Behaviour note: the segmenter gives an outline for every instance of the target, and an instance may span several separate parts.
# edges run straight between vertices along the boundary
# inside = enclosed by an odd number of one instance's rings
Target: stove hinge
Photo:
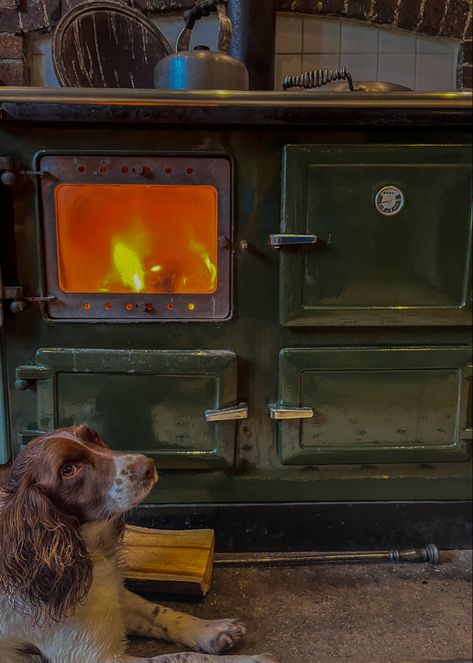
[[[0,182],[6,186],[12,185],[15,179],[15,163],[13,159],[9,157],[4,157],[0,156]]]
[[[24,311],[29,303],[41,303],[53,301],[57,299],[55,296],[42,296],[38,295],[34,296],[23,296],[23,286],[0,286],[0,301],[10,301],[9,309],[14,313],[20,313]]]
[[[0,156],[0,182],[7,186],[12,186],[15,182],[17,174],[31,176],[41,176],[50,175],[50,173],[46,171],[29,170],[19,169],[16,164],[13,158],[9,157]]]
[[[38,380],[43,380],[51,378],[51,371],[49,367],[41,365],[26,365],[22,366],[17,366],[15,373],[15,390],[24,391],[34,386]]]

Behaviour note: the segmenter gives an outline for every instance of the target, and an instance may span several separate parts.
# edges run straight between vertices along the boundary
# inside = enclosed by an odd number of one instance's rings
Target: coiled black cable
[[[346,67],[343,66],[335,69],[321,69],[308,71],[296,76],[286,76],[283,82],[283,90],[296,87],[301,87],[306,89],[319,88],[324,86],[332,82],[343,80],[347,80],[350,91],[354,91],[354,86],[351,74],[347,72]]]

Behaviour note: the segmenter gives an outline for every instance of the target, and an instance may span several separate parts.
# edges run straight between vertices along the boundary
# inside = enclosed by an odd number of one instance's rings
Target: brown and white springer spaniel
[[[0,663],[23,663],[27,660],[59,663],[275,663],[271,656],[212,656],[231,649],[245,633],[240,621],[229,619],[210,621],[198,619],[152,603],[126,590],[123,585],[120,558],[120,545],[123,528],[123,514],[143,500],[157,480],[154,462],[145,456],[112,452],[91,428],[84,425],[53,431],[30,442],[14,462],[0,491]],[[125,653],[126,633],[166,640],[203,653],[184,653],[144,658],[131,657]]]

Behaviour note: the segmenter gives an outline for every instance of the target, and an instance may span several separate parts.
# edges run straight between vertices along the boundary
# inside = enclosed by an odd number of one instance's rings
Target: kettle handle
[[[185,51],[189,50],[190,41],[192,30],[196,21],[216,11],[218,12],[219,24],[218,51],[227,52],[228,50],[232,34],[232,25],[230,20],[226,13],[226,7],[229,0],[201,0],[191,9],[184,13],[185,26],[178,37],[176,45],[176,52]]]

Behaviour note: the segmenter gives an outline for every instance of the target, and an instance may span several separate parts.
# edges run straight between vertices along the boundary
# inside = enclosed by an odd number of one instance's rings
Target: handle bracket
[[[320,246],[325,243],[318,235],[312,234],[301,234],[279,233],[269,235],[268,243],[274,249],[299,247],[304,246]]]
[[[248,404],[243,402],[237,405],[219,409],[211,409],[205,410],[204,414],[206,421],[210,422],[243,419],[248,418]]]
[[[278,403],[272,403],[267,405],[270,418],[275,420],[312,418],[314,414],[313,408],[308,406],[296,407],[289,407],[277,404]]]

